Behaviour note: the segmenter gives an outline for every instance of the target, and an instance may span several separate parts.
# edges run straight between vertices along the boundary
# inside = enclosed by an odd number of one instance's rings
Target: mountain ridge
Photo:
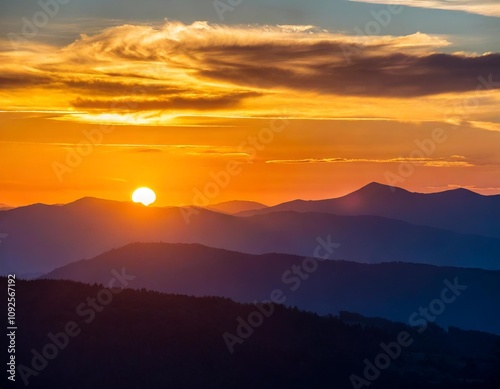
[[[231,200],[233,201],[228,201],[220,203],[209,205],[204,208],[214,210],[220,212],[231,214],[235,214],[241,212],[252,210],[258,210],[269,207],[267,205],[257,202],[253,201],[239,200]]]
[[[310,388],[353,388],[349,376],[356,374],[362,375],[367,357],[371,360],[382,351],[380,344],[395,341],[403,331],[418,340],[401,350],[402,354],[370,385],[375,389],[418,388],[447,389],[477,389],[481,387],[496,388],[500,382],[498,373],[500,337],[482,332],[466,331],[454,327],[446,331],[432,323],[421,335],[406,324],[366,318],[358,314],[343,312],[337,317],[325,317],[277,305],[270,316],[230,353],[222,334],[237,334],[238,318],[247,319],[257,308],[252,304],[240,304],[222,297],[194,297],[159,293],[155,291],[123,289],[100,312],[92,311],[95,319],[90,326],[86,324],[87,314],[80,316],[74,310],[91,296],[98,296],[104,289],[99,285],[86,285],[70,281],[37,280],[18,282],[18,297],[23,303],[15,310],[23,336],[16,338],[16,363],[31,367],[34,349],[43,354],[43,346],[48,344],[47,333],[59,334],[62,323],[74,323],[81,331],[50,364],[49,368],[36,375],[28,375],[29,387],[36,389],[59,388],[86,389],[90,388],[125,389],[169,387],[183,389],[193,388],[220,389],[237,387],[241,389]],[[0,283],[4,286],[7,280],[0,277]],[[1,301],[0,306],[6,308],[6,301]]]
[[[145,207],[141,204],[86,197],[64,205],[49,205],[37,204],[0,212],[0,231],[8,235],[0,247],[3,262],[2,273],[45,273],[75,260],[93,257],[113,247],[119,247],[134,241],[147,242],[161,241],[166,242],[196,243],[254,254],[277,252],[300,255],[309,255],[317,237],[330,237],[342,246],[334,253],[334,258],[368,263],[390,261],[399,261],[496,269],[500,267],[500,204],[495,197],[486,197],[464,190],[455,190],[433,194],[414,194],[401,188],[395,196],[386,185],[372,183],[340,199],[286,203],[256,211],[250,216],[231,215],[207,208],[193,208],[163,207]],[[470,202],[477,205],[468,208]]]
[[[483,331],[500,334],[500,313],[490,308],[500,304],[500,271],[419,264],[398,263],[366,264],[335,260],[317,261],[316,270],[306,272],[305,257],[275,253],[256,255],[209,247],[197,244],[133,243],[86,260],[78,261],[55,270],[40,278],[47,279],[64,279],[88,283],[100,283],[106,285],[113,270],[131,275],[134,279],[130,286],[135,289],[145,288],[165,293],[173,293],[197,296],[222,296],[244,303],[267,300],[274,289],[282,290],[286,300],[285,304],[325,315],[346,311],[357,312],[367,316],[377,316],[391,320],[407,322],[412,312],[438,298],[446,285],[445,281],[466,286],[465,290],[436,320],[437,324],[445,327],[451,325],[466,329]],[[306,276],[298,278],[292,271],[297,265]],[[464,315],[464,312],[474,312],[474,315]]]
[[[78,259],[93,257],[109,249],[137,241],[141,242],[200,243],[208,246],[255,254],[277,252],[300,255],[311,255],[317,238],[329,236],[340,245],[333,255],[333,259],[342,259],[363,262],[399,261],[496,269],[500,267],[500,239],[461,234],[432,227],[411,225],[407,222],[379,216],[342,216],[320,213],[287,211],[244,217],[234,216],[199,208],[188,224],[179,208],[153,208],[135,204],[92,200],[63,206],[37,206],[6,211],[0,214],[0,230],[9,234],[0,247],[4,261],[3,271],[20,273],[47,272]]]
[[[280,211],[318,212],[349,216],[369,215],[385,217],[408,222],[417,225],[439,228],[461,233],[500,238],[500,195],[485,196],[463,188],[431,193],[418,193],[378,183],[371,183],[342,197],[319,200],[296,200],[279,204],[265,209],[244,212],[237,214],[244,217]]]

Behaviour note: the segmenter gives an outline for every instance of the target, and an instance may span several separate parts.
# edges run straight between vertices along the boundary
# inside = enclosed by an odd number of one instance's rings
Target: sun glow
[[[132,197],[133,202],[137,203],[141,203],[146,206],[148,206],[156,201],[156,195],[154,191],[149,188],[145,187],[142,187],[137,189],[133,192]]]

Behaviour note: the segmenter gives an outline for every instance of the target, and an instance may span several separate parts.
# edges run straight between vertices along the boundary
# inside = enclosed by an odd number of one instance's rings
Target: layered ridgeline
[[[209,209],[218,212],[229,214],[236,214],[248,211],[261,210],[267,208],[267,206],[261,203],[256,202],[252,201],[240,201],[236,200],[234,201],[230,201],[214,204],[207,207]]]
[[[452,328],[447,332],[434,326],[421,333],[402,324],[366,319],[356,315],[343,315],[341,319],[334,317],[322,317],[277,305],[259,316],[254,305],[241,305],[222,298],[200,298],[162,294],[155,292],[114,289],[106,292],[101,286],[49,280],[17,281],[17,329],[16,362],[18,366],[15,385],[8,380],[4,387],[24,387],[26,381],[32,389],[63,388],[81,389],[94,388],[119,389],[153,388],[218,388],[263,389],[288,388],[351,388],[398,389],[403,388],[450,389],[497,388],[500,384],[500,337]],[[6,300],[2,298],[0,308],[4,311]],[[239,338],[238,344],[224,340]],[[0,283],[5,288],[5,277]]]
[[[312,255],[317,239],[329,239],[340,244],[330,258],[369,263],[394,261],[492,269],[500,269],[500,238],[461,233],[427,226],[414,225],[404,221],[369,215],[349,216],[326,213],[289,211],[268,213],[247,217],[224,214],[206,209],[145,207],[131,203],[85,198],[70,204],[51,206],[39,204],[0,212],[0,232],[8,234],[0,246],[3,264],[1,272],[34,273],[44,273],[79,259],[92,257],[112,248],[116,248],[132,242],[145,242],[198,243],[210,246],[254,254],[277,252],[300,255]],[[424,211],[410,200],[403,205],[387,201],[387,207],[404,208],[418,215],[435,213],[435,220],[448,220],[436,210],[452,206],[455,216],[468,212],[470,198],[493,203],[496,198],[460,192],[445,194],[448,199]],[[500,231],[500,218],[492,220],[500,206],[492,206],[488,210],[468,218],[469,225],[483,226],[468,231],[477,233],[495,227]],[[362,196],[364,202],[373,196],[373,190],[368,190],[370,196]],[[391,196],[390,188],[376,186],[376,190],[383,189]],[[441,196],[437,195],[414,195],[419,196]],[[483,220],[487,212],[487,222]]]
[[[284,211],[332,213],[338,215],[375,215],[408,222],[413,224],[430,226],[460,233],[482,235],[491,237],[500,238],[500,195],[486,196],[461,188],[435,193],[424,194],[410,192],[406,190],[377,183],[372,183],[354,192],[339,198],[311,201],[297,200],[262,209],[245,211],[240,214],[245,216]]]
[[[104,253],[90,260],[82,260],[65,266],[47,274],[44,278],[70,280],[107,285],[113,271],[123,271],[134,278],[128,287],[149,289],[162,292],[202,296],[223,296],[242,302],[264,301],[275,298],[277,302],[322,314],[335,314],[343,310],[357,312],[369,316],[377,316],[421,327],[433,322],[445,327],[451,326],[500,334],[500,312],[497,308],[500,304],[500,271],[447,267],[400,263],[370,264],[325,260],[280,254],[252,255],[211,248],[195,244],[136,243]],[[335,247],[317,244],[316,255],[324,257],[335,251]]]

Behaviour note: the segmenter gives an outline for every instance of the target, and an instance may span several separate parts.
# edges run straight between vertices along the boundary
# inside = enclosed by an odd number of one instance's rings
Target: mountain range
[[[0,210],[0,274],[16,273],[16,317],[22,337],[16,340],[18,362],[30,365],[33,351],[41,348],[70,322],[80,323],[83,332],[40,374],[30,387],[112,388],[159,387],[223,387],[254,388],[353,387],[352,374],[366,375],[367,362],[379,359],[381,345],[398,339],[406,331],[414,340],[369,387],[375,388],[450,389],[497,388],[500,383],[500,314],[497,308],[500,304],[500,196],[484,196],[462,189],[424,195],[373,183],[341,198],[314,201],[297,200],[272,206],[246,201],[225,202],[205,207],[158,207],[86,197],[68,204],[47,205],[43,204]],[[270,306],[274,312],[255,328],[245,329],[253,335],[248,339],[242,335],[242,321]],[[235,333],[242,338],[228,347],[227,331]],[[126,379],[131,373],[141,381]]]
[[[103,254],[89,260],[82,260],[52,271],[42,278],[69,280],[107,285],[114,270],[134,278],[129,287],[139,289],[144,288],[161,292],[200,296],[221,296],[248,303],[270,300],[273,290],[281,290],[286,304],[323,315],[336,314],[342,311],[358,312],[367,316],[376,316],[417,325],[422,319],[421,313],[411,316],[422,307],[427,307],[436,299],[453,299],[435,319],[436,323],[444,327],[451,326],[500,334],[500,311],[491,308],[500,306],[500,271],[493,271],[401,263],[365,264],[341,261],[324,260],[318,261],[297,256],[278,254],[253,255],[211,248],[195,244],[135,243]],[[454,292],[444,297],[442,291],[447,288]]]
[[[64,205],[49,205],[37,204],[0,212],[0,231],[8,235],[0,246],[0,254],[3,260],[2,273],[46,273],[56,268],[84,258],[91,258],[105,251],[134,242],[195,243],[251,254],[282,253],[301,255],[312,255],[318,239],[335,241],[339,246],[329,258],[369,263],[392,262],[397,261],[448,266],[473,267],[496,270],[500,268],[500,239],[494,237],[494,227],[500,222],[490,217],[500,211],[500,206],[493,206],[500,196],[483,196],[461,191],[454,191],[431,195],[413,194],[400,190],[393,195],[389,187],[373,184],[354,193],[350,201],[338,199],[345,204],[365,204],[376,201],[379,207],[373,206],[376,214],[383,203],[387,209],[391,209],[391,196],[400,196],[417,199],[406,203],[407,214],[420,215],[423,201],[439,221],[446,219],[443,210],[439,216],[439,207],[453,208],[455,216],[468,211],[467,204],[474,203],[472,209],[478,209],[486,203],[492,204],[490,211],[475,215],[474,221],[469,219],[475,233],[455,232],[460,228],[458,221],[454,229],[433,226],[412,224],[399,218],[376,215],[337,215],[315,207],[314,212],[268,207],[256,212],[263,212],[252,216],[231,215],[200,208],[175,208],[146,207],[135,203],[86,198]],[[336,202],[335,199],[306,203],[311,205]],[[356,207],[358,213],[364,210],[368,213],[368,205]],[[490,229],[491,233],[477,234]]]
[[[339,198],[313,201],[297,200],[258,210],[250,210],[239,214],[245,216],[282,211],[314,212],[353,216],[358,215],[369,215],[380,216],[403,221],[413,224],[429,226],[466,234],[474,234],[500,238],[500,195],[486,196],[461,188],[435,193],[424,194],[410,192],[404,189],[385,185],[373,182],[354,192]]]
[[[206,207],[206,208],[214,211],[219,212],[230,214],[237,214],[243,212],[250,211],[261,210],[268,207],[268,206],[258,202],[250,201],[240,201],[236,200],[234,201],[230,201],[214,204]]]
[[[37,389],[60,388],[84,389],[93,388],[119,389],[160,388],[252,389],[353,388],[353,376],[366,379],[372,389],[465,389],[498,388],[500,384],[500,336],[451,328],[447,331],[432,324],[422,334],[406,325],[344,313],[337,317],[323,317],[279,305],[254,327],[249,325],[249,318],[256,315],[256,306],[249,304],[242,305],[219,297],[191,297],[140,290],[125,289],[116,294],[102,306],[98,303],[105,289],[99,285],[85,285],[73,282],[48,280],[16,281],[18,304],[16,311],[18,329],[16,341],[16,362],[19,366],[15,384],[3,378],[4,387],[27,387]],[[244,338],[231,349],[225,339],[242,333]],[[0,299],[0,309],[7,310],[7,299]],[[7,279],[0,277],[0,286],[6,290]],[[246,332],[238,329],[242,321],[247,323]],[[88,306],[90,297],[94,299],[96,310]],[[404,347],[396,344],[404,334]],[[382,362],[386,365],[380,370],[374,366]]]

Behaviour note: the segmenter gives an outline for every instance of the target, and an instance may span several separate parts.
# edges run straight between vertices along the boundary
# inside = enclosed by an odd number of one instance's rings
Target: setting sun
[[[0,1],[0,312],[7,324],[2,381],[16,387],[60,389],[213,388],[370,388],[500,389],[500,309],[500,225],[500,0],[347,0],[341,1],[225,0],[70,0]]]
[[[146,206],[148,206],[156,201],[156,195],[154,191],[149,188],[145,187],[142,187],[137,189],[133,192],[132,197],[133,202],[137,203],[141,203]]]

